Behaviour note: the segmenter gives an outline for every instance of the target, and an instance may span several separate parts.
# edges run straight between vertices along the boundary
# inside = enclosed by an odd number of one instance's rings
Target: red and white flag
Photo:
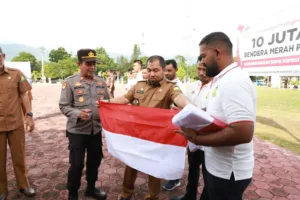
[[[109,153],[127,165],[137,170],[155,177],[170,180],[182,178],[184,172],[187,141],[182,135],[177,134],[173,131],[177,129],[172,123],[172,119],[178,111],[172,110],[126,105],[102,102],[99,102],[101,106],[99,107],[100,117],[106,139],[108,151]]]

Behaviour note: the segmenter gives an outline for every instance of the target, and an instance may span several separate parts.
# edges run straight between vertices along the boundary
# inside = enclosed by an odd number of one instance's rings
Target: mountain
[[[1,44],[0,42],[0,46],[5,54],[6,54],[6,59],[7,61],[11,61],[12,58],[19,55],[20,54],[18,53],[23,51],[28,52],[35,56],[37,60],[41,60],[41,51],[38,47],[34,47],[21,44],[7,43],[5,43]],[[49,59],[49,55],[50,51],[46,49],[45,51],[45,55],[44,57],[45,61],[48,61]]]

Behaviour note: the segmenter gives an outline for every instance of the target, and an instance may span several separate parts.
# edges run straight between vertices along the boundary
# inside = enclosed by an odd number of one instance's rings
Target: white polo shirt
[[[186,94],[186,96],[190,102],[200,109],[206,108],[207,106],[209,90],[210,90],[211,82],[208,83],[203,85],[201,81],[197,81],[192,83],[187,87]],[[190,142],[188,142],[189,147],[190,151],[194,152],[195,151],[198,149],[203,150],[203,147],[198,145],[196,145]]]
[[[230,124],[246,121],[256,122],[256,90],[247,73],[235,63],[233,63],[222,71],[213,79],[208,99],[207,112],[218,119]],[[253,140],[250,143],[233,146],[221,147],[205,147],[205,161],[208,172],[217,177],[229,180],[233,171],[236,180],[242,180],[251,178],[253,174],[254,163]]]

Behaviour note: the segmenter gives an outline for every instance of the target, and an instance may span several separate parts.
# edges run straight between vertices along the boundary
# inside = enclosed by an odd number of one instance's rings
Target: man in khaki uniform
[[[30,132],[34,129],[34,124],[32,119],[32,115],[30,103],[27,92],[32,88],[20,70],[9,68],[4,65],[5,56],[0,47],[0,200],[4,200],[7,198],[8,190],[7,184],[6,165],[7,141],[11,150],[13,165],[18,187],[21,193],[28,197],[34,196],[35,192],[29,185],[25,163],[25,140],[24,117],[22,107],[23,106],[26,114],[25,118]]]
[[[78,189],[80,189],[82,172],[84,165],[85,151],[87,151],[86,174],[86,178],[88,186],[85,193],[85,196],[93,197],[99,200],[105,200],[106,196],[105,192],[95,188],[95,183],[98,179],[98,170],[103,156],[102,149],[102,129],[98,109],[95,102],[101,99],[109,99],[109,93],[106,85],[105,80],[95,75],[96,67],[96,51],[91,49],[82,49],[77,52],[78,58],[78,65],[80,68],[80,73],[74,75],[69,77],[63,82],[59,104],[61,112],[68,118],[67,123],[67,136],[69,140],[70,160],[70,166],[68,174],[67,188],[69,191],[69,200],[78,200]]]
[[[182,108],[190,102],[187,99],[182,93],[180,89],[176,84],[165,79],[163,70],[165,66],[165,60],[160,56],[151,56],[147,61],[147,69],[149,73],[149,79],[140,81],[129,90],[124,96],[116,97],[109,102],[116,103],[126,104],[130,103],[137,106],[143,106],[148,107],[170,109],[170,107],[174,102],[178,107]],[[125,172],[122,192],[120,200],[129,200],[133,194],[134,186],[135,181],[137,176],[137,170],[130,167],[126,166]],[[149,175],[148,188],[149,186],[149,193],[145,199],[150,200],[157,200],[158,198],[161,187],[161,180],[158,178]]]

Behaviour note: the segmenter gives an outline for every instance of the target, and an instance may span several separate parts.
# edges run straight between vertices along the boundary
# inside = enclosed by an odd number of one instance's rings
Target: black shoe
[[[88,197],[92,197],[98,200],[106,200],[107,196],[105,192],[100,190],[96,188],[90,189],[88,187],[85,193],[85,196]]]
[[[25,195],[27,197],[31,197],[35,196],[36,193],[35,193],[34,189],[33,189],[29,187],[27,188],[18,190]]]
[[[69,194],[68,199],[69,200],[79,200],[78,195],[73,195]]]
[[[186,194],[184,194],[184,195],[172,197],[170,200],[196,200],[196,197],[192,198],[191,198]]]

